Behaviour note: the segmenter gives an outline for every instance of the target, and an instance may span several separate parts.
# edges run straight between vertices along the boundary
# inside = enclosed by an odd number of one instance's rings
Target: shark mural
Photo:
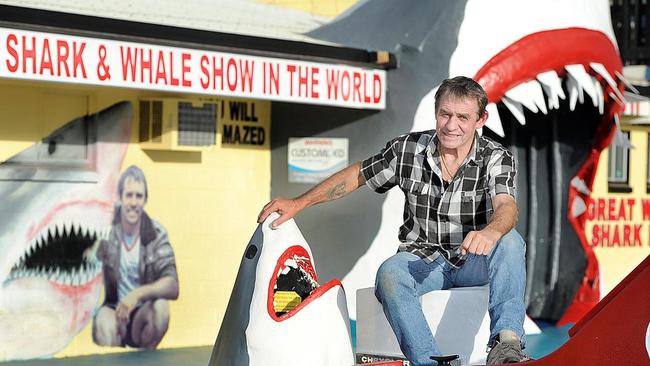
[[[0,164],[0,295],[0,361],[7,360],[48,357],[63,349],[81,329],[88,324],[98,303],[102,286],[101,265],[94,256],[98,239],[107,235],[112,216],[117,179],[131,133],[132,109],[130,103],[121,102],[93,115],[80,117],[62,126],[37,143]]]
[[[339,119],[339,112],[310,106],[298,107],[279,104],[273,106],[273,168],[280,166],[286,157],[285,139],[294,136],[348,137],[350,141],[350,161],[360,160],[377,152],[389,139],[411,131],[428,130],[435,126],[433,97],[437,86],[446,77],[461,75],[473,77],[485,87],[489,97],[489,118],[484,133],[508,147],[516,157],[519,169],[518,180],[519,230],[528,243],[527,264],[528,278],[526,300],[530,317],[562,323],[575,321],[600,299],[598,263],[584,236],[585,210],[600,153],[616,133],[615,117],[623,106],[621,65],[611,25],[608,2],[604,0],[534,1],[501,0],[497,1],[405,1],[376,0],[359,2],[333,21],[308,33],[310,37],[363,49],[387,50],[395,54],[399,63],[397,68],[388,72],[388,96],[386,110],[379,113],[351,112]],[[373,285],[378,265],[397,250],[396,233],[402,219],[403,195],[392,189],[382,201],[368,192],[356,193],[342,203],[333,203],[332,208],[307,210],[296,218],[302,229],[312,237],[312,247],[322,263],[321,270],[326,276],[341,277],[348,292]],[[273,172],[272,196],[295,196],[305,190],[304,186],[287,185],[285,171]],[[296,131],[291,122],[296,114],[311,124]],[[357,312],[352,295],[348,300],[351,315]]]
[[[213,350],[209,365],[279,365],[289,363],[303,363],[313,365],[350,365],[354,363],[345,293],[339,280],[332,280],[319,286],[313,256],[310,248],[293,220],[287,221],[276,229],[270,229],[270,223],[280,216],[274,213],[258,226],[245,250],[230,299]],[[294,305],[278,312],[279,299],[275,292],[284,289],[295,291],[302,297]],[[304,282],[310,284],[306,288]]]

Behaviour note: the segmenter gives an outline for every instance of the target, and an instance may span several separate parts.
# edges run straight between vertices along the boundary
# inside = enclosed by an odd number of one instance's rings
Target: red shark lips
[[[475,78],[485,89],[491,102],[497,102],[501,100],[507,91],[521,83],[530,80],[535,80],[538,74],[548,71],[556,71],[561,77],[566,73],[565,65],[581,64],[589,70],[592,64],[602,64],[611,75],[622,71],[622,64],[615,47],[607,36],[601,32],[579,28],[567,28],[540,32],[529,35],[515,42],[490,59],[476,74]],[[594,76],[604,78],[599,72],[593,70]],[[604,80],[608,87],[613,88],[611,84]]]
[[[269,284],[268,292],[267,309],[270,317],[276,321],[283,321],[293,316],[307,306],[313,301],[321,296],[333,287],[342,285],[339,280],[333,280],[321,286],[317,283],[317,275],[313,266],[311,257],[305,248],[299,245],[295,245],[290,247],[282,254],[278,260]],[[292,306],[287,307],[287,311],[276,312],[280,299],[275,294],[280,291],[285,291],[289,293],[295,293]]]

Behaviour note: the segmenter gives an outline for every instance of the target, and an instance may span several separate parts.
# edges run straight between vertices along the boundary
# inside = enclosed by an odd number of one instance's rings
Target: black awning
[[[394,55],[384,51],[365,50],[335,45],[234,34],[115,19],[6,5],[0,5],[0,24],[13,28],[44,31],[55,33],[138,42],[144,42],[170,46],[178,46],[251,55],[274,57],[286,57],[299,60],[349,64],[373,68],[388,69],[396,67],[396,60]]]

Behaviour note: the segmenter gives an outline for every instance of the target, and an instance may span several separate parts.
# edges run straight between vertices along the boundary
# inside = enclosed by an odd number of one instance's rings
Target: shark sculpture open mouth
[[[529,150],[520,149],[519,160],[524,160],[527,165],[519,184],[529,202],[527,210],[534,218],[527,223],[529,246],[527,300],[543,304],[528,309],[534,316],[554,318],[561,314],[560,324],[576,320],[600,298],[597,260],[585,236],[585,213],[600,153],[608,145],[616,130],[614,120],[624,105],[622,91],[625,83],[621,75],[622,64],[612,40],[602,32],[583,28],[565,28],[532,33],[516,41],[491,58],[475,75],[475,79],[484,86],[489,97],[488,109],[490,117],[486,126],[496,134],[495,138],[516,151],[524,144],[534,145],[545,138],[538,135],[536,124],[545,123],[544,128],[551,131],[547,153],[549,157],[540,158]],[[577,239],[585,256],[586,264],[575,265],[578,271],[571,271],[561,279],[573,284],[563,286],[569,290],[556,290],[560,271],[560,241],[567,248]],[[554,216],[549,220],[550,246],[548,254],[551,258],[548,263],[538,262],[539,240],[546,241],[545,235],[538,235],[538,220],[534,211],[541,206],[549,209]],[[547,265],[546,290],[564,299],[554,310],[544,309],[544,301],[535,300],[535,296],[548,296],[533,281],[539,281],[542,274],[535,269],[536,265]],[[545,185],[547,176],[550,188],[548,195],[538,193],[538,187]],[[584,140],[570,149],[564,149],[575,138]],[[539,165],[548,165],[548,171],[538,176]],[[568,234],[563,222],[569,222],[575,233]],[[566,153],[571,155],[570,161],[561,156]],[[565,124],[560,127],[557,122],[560,118]],[[538,202],[546,196],[550,202]]]
[[[474,76],[485,88],[491,102],[503,101],[517,119],[523,124],[525,120],[517,103],[523,105],[534,113],[541,111],[546,114],[547,110],[542,91],[546,94],[549,108],[559,108],[559,98],[566,99],[562,89],[560,76],[565,78],[570,91],[571,109],[575,107],[576,100],[581,96],[583,89],[592,99],[595,106],[603,113],[604,102],[613,97],[622,105],[622,96],[612,74],[620,75],[622,65],[616,49],[609,38],[601,32],[579,28],[569,28],[544,31],[530,34],[516,41],[490,59]],[[499,129],[494,120],[492,126],[497,134]]]
[[[348,316],[345,293],[339,280],[333,280],[319,286],[310,248],[292,219],[272,230],[269,224],[279,217],[274,212],[256,230],[246,248],[212,354],[210,365],[277,365],[289,362],[301,362],[313,365],[339,365],[352,364],[354,360],[350,338]],[[282,291],[294,294],[285,303],[293,303],[286,307],[277,294]]]
[[[339,280],[334,279],[321,286],[318,282],[317,274],[313,266],[311,256],[305,248],[299,245],[295,245],[288,248],[278,259],[276,267],[274,271],[277,275],[271,278],[268,294],[268,310],[270,317],[277,321],[283,321],[293,316],[307,306],[313,301],[321,296],[331,289],[337,286],[342,286]],[[295,296],[296,302],[288,307],[286,311],[277,312],[278,304],[274,295],[279,291],[288,291],[295,292],[299,299]]]
[[[599,299],[598,265],[584,234],[585,213],[600,152],[610,142],[615,130],[613,120],[622,103],[621,64],[612,27],[609,2],[602,0],[531,1],[505,0],[495,2],[478,0],[429,2],[413,1],[360,1],[337,19],[309,33],[312,37],[353,47],[388,50],[395,53],[399,68],[388,72],[387,113],[365,116],[354,123],[335,125],[337,134],[354,136],[355,146],[368,146],[356,158],[362,159],[374,153],[390,139],[403,133],[435,129],[435,90],[444,79],[461,75],[477,78],[489,93],[489,116],[484,133],[509,148],[518,162],[517,201],[520,209],[518,229],[527,242],[527,300],[529,316],[550,321],[575,320]],[[329,241],[327,250],[314,246],[315,252],[336,253],[340,248],[353,255],[325,263],[327,273],[346,273],[343,282],[348,290],[372,286],[378,265],[396,251],[395,231],[402,224],[403,194],[393,189],[380,204],[360,198],[346,214],[367,215],[382,222],[378,228],[362,220],[362,224],[346,222],[348,215],[323,213],[311,220],[327,219],[338,231],[328,234],[315,223],[311,226]],[[273,112],[291,119],[291,111],[279,107]],[[349,311],[355,315],[354,297],[350,297]],[[349,246],[350,241],[370,244]],[[376,133],[362,134],[367,128]],[[312,119],[320,121],[318,114],[314,113]],[[321,134],[322,130],[314,129],[313,133]],[[284,181],[275,181],[281,188]]]

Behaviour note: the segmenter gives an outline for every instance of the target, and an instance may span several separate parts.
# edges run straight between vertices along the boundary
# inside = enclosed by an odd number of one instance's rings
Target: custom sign
[[[4,28],[0,28],[0,77],[73,83],[227,96],[373,109],[385,109],[385,71],[349,66],[219,52],[128,42]]]
[[[348,164],[348,138],[290,138],[288,152],[288,178],[290,183],[317,183],[347,166]]]

